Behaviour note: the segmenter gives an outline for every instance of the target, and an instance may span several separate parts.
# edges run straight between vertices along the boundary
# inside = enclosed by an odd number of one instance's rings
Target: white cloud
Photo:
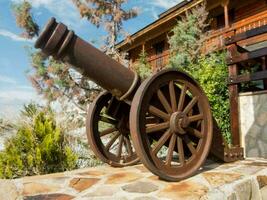
[[[150,6],[151,7],[145,8],[141,11],[148,13],[150,14],[148,15],[150,15],[156,20],[159,18],[157,10],[153,5],[152,7]]]
[[[0,116],[9,120],[13,120],[18,116],[19,112],[22,108],[23,105],[31,102],[32,101],[40,103],[44,102],[40,96],[38,96],[34,89],[29,87],[30,86],[16,85],[18,84],[6,89],[1,89],[0,94]]]
[[[30,39],[24,38],[16,34],[4,29],[0,29],[0,36],[8,37],[10,39],[14,41],[29,42],[34,42],[34,39]]]
[[[154,6],[166,9],[168,9],[183,1],[184,0],[155,0],[150,3],[154,5]]]
[[[28,102],[30,101],[38,98],[36,93],[32,90],[32,91],[28,89],[24,89],[24,90],[20,87],[17,88],[5,90],[1,90],[0,93],[0,97],[1,101],[7,104],[9,103],[16,102]]]
[[[13,79],[7,76],[0,75],[0,82],[11,84],[16,84],[16,81]]]

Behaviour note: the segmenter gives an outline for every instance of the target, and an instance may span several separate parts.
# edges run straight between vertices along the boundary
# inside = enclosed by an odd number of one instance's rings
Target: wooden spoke
[[[185,162],[184,151],[182,139],[179,137],[177,137],[177,143],[178,151],[179,159],[181,166],[183,166]]]
[[[150,113],[158,117],[160,117],[160,118],[165,120],[165,121],[169,120],[170,116],[166,113],[155,107],[150,105],[149,108],[149,113]]]
[[[120,132],[117,132],[111,139],[107,144],[105,147],[108,152],[109,150],[116,140],[120,135]]]
[[[157,91],[157,93],[158,97],[161,103],[165,109],[168,113],[172,113],[172,109],[169,103],[160,89]]]
[[[171,164],[172,159],[173,155],[173,153],[175,145],[176,140],[176,136],[177,135],[173,134],[170,141],[167,155],[166,160],[166,165],[170,166]]]
[[[115,125],[117,124],[117,121],[113,119],[103,116],[100,116],[100,121]]]
[[[112,128],[109,128],[105,130],[100,132],[100,137],[102,137],[109,134],[114,132],[115,130],[116,132],[116,128],[114,127],[110,127]]]
[[[153,124],[158,123],[159,119],[152,116],[148,116],[147,118],[146,116],[146,124]]]
[[[193,156],[194,155],[196,154],[196,150],[195,147],[194,147],[192,142],[187,135],[183,137],[185,138],[184,139],[186,143],[186,145],[187,145],[189,149]]]
[[[199,131],[193,128],[189,127],[186,129],[190,134],[191,134],[197,137],[198,138],[203,138],[203,134]]]
[[[181,93],[179,98],[178,107],[178,111],[182,111],[184,105],[185,97],[187,89],[187,86],[185,85],[184,84],[181,90]]]
[[[198,101],[199,97],[195,96],[197,97],[193,97],[193,98],[186,107],[183,112],[186,114],[189,112]]]
[[[146,128],[146,133],[150,133],[163,130],[169,128],[169,122],[163,122],[165,123],[161,123],[149,126]]]
[[[161,148],[169,138],[170,137],[172,133],[171,132],[169,128],[158,141],[154,148],[153,147],[152,152],[155,156]]]
[[[131,156],[133,155],[133,152],[131,144],[129,137],[130,136],[126,136],[125,139],[125,146],[128,153],[130,157]]]
[[[192,116],[193,114],[193,109],[192,109],[188,112],[188,116]]]
[[[124,137],[121,133],[119,140],[119,142],[117,152],[117,157],[120,158],[122,153],[122,149],[124,141]]]
[[[189,121],[192,122],[196,121],[203,120],[203,114],[197,114],[199,115],[194,115],[189,117]]]
[[[169,86],[169,90],[171,102],[172,111],[175,112],[177,111],[177,104],[175,90],[174,85],[174,81],[170,81]]]

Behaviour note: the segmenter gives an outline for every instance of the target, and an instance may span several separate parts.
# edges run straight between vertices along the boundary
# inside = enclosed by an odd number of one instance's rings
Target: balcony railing
[[[155,71],[159,70],[163,68],[168,64],[169,60],[169,50],[165,50],[162,54],[158,55],[154,55],[149,58],[148,61],[150,63],[150,67],[151,66],[153,71]]]
[[[210,31],[210,35],[209,35],[207,40],[206,40],[204,48],[204,52],[207,52],[215,49],[219,49],[224,48],[224,38],[231,35],[236,34],[242,33],[255,28],[260,27],[267,24],[267,11],[263,11],[265,12],[262,12],[242,20],[232,24],[229,28],[224,28],[216,30]],[[148,60],[153,70],[154,71],[155,71],[159,70],[165,66],[169,63],[169,54],[170,54],[169,50],[165,50],[162,54],[158,55],[153,55],[148,58]],[[267,40],[267,35],[263,36],[265,37],[257,38],[253,38],[253,42],[252,40],[251,43],[261,42],[263,40]],[[249,45],[250,41],[248,41],[250,40],[246,41],[246,45]],[[257,41],[254,40],[259,40]]]
[[[210,35],[207,40],[205,46],[205,51],[209,51],[215,48],[219,49],[224,47],[224,38],[230,35],[242,33],[255,28],[260,27],[267,24],[267,11],[263,11],[265,12],[262,12],[242,20],[232,24],[229,28],[223,28],[215,31],[211,31]]]

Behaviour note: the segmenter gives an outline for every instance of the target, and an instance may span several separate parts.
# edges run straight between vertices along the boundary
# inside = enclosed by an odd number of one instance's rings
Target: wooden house
[[[232,33],[238,34],[257,27],[267,24],[267,0],[207,0],[206,2],[207,8],[211,22],[208,32],[208,38],[206,42],[205,49],[209,50],[215,46],[219,48],[224,47],[224,39],[227,34]],[[184,15],[189,10],[203,3],[203,0],[185,0],[159,15],[159,19],[148,25],[130,36],[130,40],[125,40],[116,45],[119,51],[127,52],[129,56],[129,61],[131,66],[137,60],[142,49],[145,50],[148,55],[148,60],[153,68],[159,69],[163,67],[168,63],[169,53],[168,35],[170,35],[170,31],[176,24],[180,17]],[[264,41],[267,37],[267,33],[256,38],[257,42]],[[251,48],[256,48],[253,46],[249,47],[252,41],[247,41],[242,45]],[[255,42],[255,38],[253,38],[253,45]]]

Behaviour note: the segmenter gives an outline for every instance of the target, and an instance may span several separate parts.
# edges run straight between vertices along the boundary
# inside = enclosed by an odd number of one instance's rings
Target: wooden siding
[[[237,8],[230,8],[234,10],[234,18],[229,28],[225,28],[215,29],[208,32],[208,38],[203,49],[204,52],[208,52],[215,49],[219,49],[224,48],[224,38],[230,35],[246,32],[248,30],[262,26],[267,24],[267,5],[266,1],[261,0],[251,3],[244,6],[240,6]],[[151,65],[153,70],[156,71],[156,64],[160,58],[161,60],[162,58],[164,66],[168,64],[169,56],[169,46],[167,40],[167,35],[170,31],[172,27],[168,27],[161,35],[146,41],[145,45],[145,49],[148,55],[148,60]],[[245,40],[240,42],[240,46],[248,46],[248,45],[267,40],[267,34],[263,34],[252,39]],[[132,60],[132,64],[136,62],[142,49],[142,46],[138,46],[129,51],[131,60]],[[159,55],[156,55],[155,50],[152,45],[163,40],[165,41],[165,47],[163,53]]]

